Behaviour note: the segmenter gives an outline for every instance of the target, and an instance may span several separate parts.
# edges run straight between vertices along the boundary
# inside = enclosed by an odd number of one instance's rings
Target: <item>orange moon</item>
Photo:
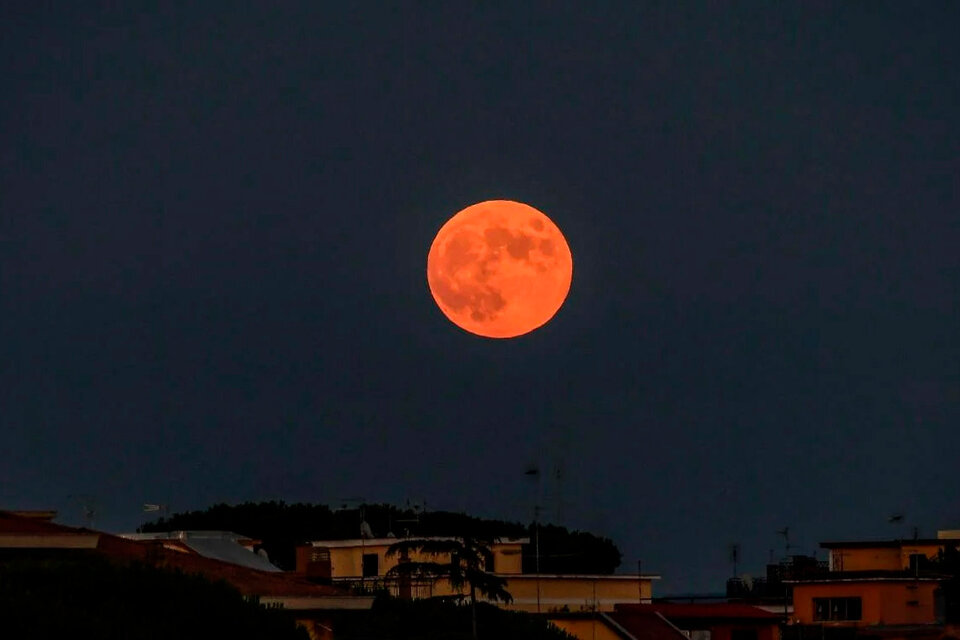
[[[531,332],[548,322],[562,305],[569,291],[572,278],[572,256],[567,242],[559,229],[545,214],[528,205],[510,200],[491,200],[472,205],[458,212],[442,226],[432,244],[427,258],[427,279],[433,298],[449,320],[466,331],[489,338],[511,338]]]

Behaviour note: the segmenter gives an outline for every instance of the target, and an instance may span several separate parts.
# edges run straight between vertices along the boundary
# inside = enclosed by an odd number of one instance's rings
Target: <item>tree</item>
[[[453,588],[461,592],[464,586],[468,586],[471,611],[472,636],[477,639],[476,600],[477,592],[489,600],[495,601],[512,602],[512,596],[505,588],[507,581],[486,570],[493,565],[494,559],[491,547],[494,539],[482,539],[465,536],[458,538],[445,539],[427,538],[402,540],[390,546],[387,552],[388,556],[400,555],[401,561],[389,570],[386,575],[407,578],[447,578]],[[432,558],[449,558],[447,562],[432,561],[413,561],[406,559],[413,552]]]

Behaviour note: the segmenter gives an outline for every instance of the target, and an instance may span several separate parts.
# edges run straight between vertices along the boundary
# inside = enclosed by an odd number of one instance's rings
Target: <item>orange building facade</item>
[[[852,572],[885,570],[890,571],[909,570],[922,560],[933,560],[944,549],[946,538],[937,539],[880,541],[874,542],[829,542],[821,543],[821,547],[829,550],[829,564],[831,572]]]
[[[794,611],[791,622],[796,625],[814,625],[824,628],[852,627],[862,632],[877,633],[893,638],[915,635],[924,629],[934,629],[943,623],[943,616],[937,605],[940,584],[947,576],[938,574],[935,562],[948,546],[960,542],[960,532],[941,532],[937,539],[875,541],[825,542],[820,545],[829,551],[829,571],[821,576],[792,582]]]
[[[535,613],[564,612],[613,612],[615,604],[625,602],[649,602],[652,597],[652,583],[660,577],[656,575],[580,575],[526,574],[522,572],[522,548],[530,539],[499,539],[491,546],[494,562],[488,570],[507,581],[505,587],[514,600],[510,603],[496,603],[504,608]],[[461,591],[455,588],[444,578],[413,580],[401,580],[387,573],[401,561],[400,556],[388,554],[389,547],[401,540],[397,538],[374,538],[312,542],[297,549],[297,572],[305,574],[309,578],[371,590],[384,589],[396,597],[419,598],[460,595]],[[449,558],[412,553],[406,558],[411,561],[449,562]]]
[[[935,607],[935,594],[940,581],[932,578],[887,577],[861,578],[853,577],[820,581],[809,581],[795,584],[793,592],[795,621],[801,624],[819,624],[833,626],[876,626],[933,624],[937,622]]]

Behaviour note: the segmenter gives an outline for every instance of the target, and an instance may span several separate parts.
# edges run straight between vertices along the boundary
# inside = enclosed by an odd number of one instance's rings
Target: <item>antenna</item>
[[[786,526],[781,529],[776,531],[777,534],[784,537],[785,549],[785,555],[789,557],[791,547],[790,543],[789,534],[789,526]]]
[[[165,520],[169,514],[169,507],[167,504],[155,503],[143,503],[142,511],[144,514],[151,513],[151,514],[156,513],[159,520]],[[170,526],[168,522],[166,526]]]
[[[733,566],[733,577],[737,577],[738,573],[738,565],[740,558],[740,553],[741,547],[739,543],[731,543],[728,547],[729,560]]]
[[[420,519],[422,514],[425,510],[425,507],[420,504],[416,503],[411,504],[409,497],[405,502],[406,511],[413,511],[413,518],[398,518],[396,521],[397,524],[404,523],[411,523],[418,526],[414,527],[419,530]],[[403,531],[404,537],[409,537],[411,533],[409,528],[405,527]]]
[[[566,462],[569,439],[569,425],[565,423],[554,423],[553,463],[550,469],[554,487],[555,517],[557,524],[562,524],[564,520],[566,501],[565,487],[567,479],[567,467]]]
[[[94,523],[99,510],[98,503],[94,496],[87,494],[71,494],[67,496],[79,504],[82,519],[84,523],[84,528],[93,529]]]

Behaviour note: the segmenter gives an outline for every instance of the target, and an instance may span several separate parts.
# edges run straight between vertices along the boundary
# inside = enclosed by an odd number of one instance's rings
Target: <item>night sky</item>
[[[131,2],[5,3],[0,16],[0,430],[0,506],[59,509],[65,523],[81,523],[83,503],[95,505],[94,526],[119,532],[138,526],[143,502],[165,503],[175,512],[246,500],[427,502],[427,507],[528,521],[539,501],[544,519],[610,536],[624,550],[624,568],[663,573],[655,592],[723,591],[730,542],[742,544],[741,570],[757,571],[785,546],[775,530],[790,526],[792,553],[812,553],[821,540],[922,534],[960,525],[957,465],[960,449],[960,53],[955,2],[747,3],[734,12],[723,3],[497,3]],[[439,227],[458,210],[485,199],[514,199],[537,206],[562,228],[574,257],[570,296],[551,323],[510,341],[479,338],[451,325],[431,299],[425,273],[427,251]],[[523,470],[536,462],[543,471],[540,488]]]

